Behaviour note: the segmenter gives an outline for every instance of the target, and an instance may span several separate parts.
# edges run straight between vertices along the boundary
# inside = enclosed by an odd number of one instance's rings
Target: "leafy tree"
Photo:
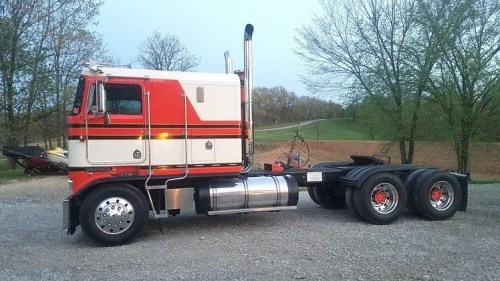
[[[138,61],[146,68],[156,70],[179,71],[187,71],[197,66],[200,59],[195,56],[190,54],[185,46],[184,47],[175,36],[167,34],[163,35],[156,31],[142,43],[139,49]]]
[[[1,90],[2,100],[0,105],[4,116],[2,124],[6,144],[10,146],[16,146],[22,143],[27,144],[33,133],[32,128],[40,127],[36,116],[55,114],[56,118],[55,133],[60,134],[64,125],[65,107],[62,98],[62,85],[76,74],[67,72],[68,61],[62,57],[62,53],[82,57],[81,49],[77,48],[77,43],[70,45],[60,43],[71,41],[68,32],[64,33],[59,32],[64,29],[74,34],[80,34],[85,33],[86,25],[93,20],[101,3],[96,0],[60,0],[48,1],[26,0],[5,0],[0,3],[0,64]],[[92,43],[82,36],[72,41]],[[58,37],[61,49],[57,50],[54,37]],[[93,51],[100,51],[100,45],[93,45]],[[67,73],[67,79],[63,78],[62,72]],[[11,161],[11,167],[15,167],[15,162]]]
[[[431,89],[432,99],[441,106],[452,133],[459,171],[469,174],[470,142],[477,133],[482,123],[492,115],[498,106],[498,102],[500,74],[500,2],[492,0],[485,0],[467,1],[457,1],[463,4],[466,17],[459,27],[454,38],[446,44],[446,50],[439,62],[432,78]]]
[[[450,130],[447,123],[446,119],[443,115],[440,106],[426,97],[422,102],[421,115],[419,119],[419,129],[417,132],[416,139],[422,141],[441,141],[448,142],[452,139]]]
[[[366,132],[367,132],[371,139],[371,140],[380,139],[392,141],[396,141],[395,137],[394,127],[390,125],[391,121],[383,111],[379,107],[380,102],[373,99],[367,96],[359,105],[358,112],[358,118],[356,119],[356,123],[357,127]]]
[[[94,0],[88,1],[66,1],[64,6],[54,12],[53,17],[52,31],[47,41],[47,47],[49,51],[49,56],[47,60],[49,78],[51,82],[53,95],[49,95],[51,108],[55,116],[54,134],[56,138],[56,146],[61,147],[66,146],[66,134],[65,119],[67,115],[67,110],[71,105],[73,98],[75,82],[81,69],[81,62],[90,59],[107,59],[102,57],[106,54],[101,38],[96,34],[85,29],[89,20],[95,16],[95,10],[97,6]],[[48,124],[43,121],[42,124]],[[47,111],[41,110],[42,113]]]

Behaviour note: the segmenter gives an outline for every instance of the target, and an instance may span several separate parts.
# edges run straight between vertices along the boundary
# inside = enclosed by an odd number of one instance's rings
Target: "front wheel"
[[[407,193],[403,182],[395,175],[388,173],[379,173],[381,174],[376,174],[367,179],[360,188],[354,190],[353,198],[354,208],[363,219],[374,224],[389,224],[399,219],[406,207],[407,201]]]
[[[136,188],[130,185],[117,183],[115,184],[108,184],[100,186],[89,194],[84,200],[80,209],[80,223],[84,232],[93,239],[106,244],[121,244],[126,242],[132,238],[141,230],[149,215],[148,204],[146,199],[142,193]]]

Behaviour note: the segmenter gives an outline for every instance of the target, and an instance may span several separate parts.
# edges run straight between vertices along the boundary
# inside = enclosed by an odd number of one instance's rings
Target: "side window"
[[[108,83],[105,85],[106,97],[106,108],[110,114],[117,114],[138,115],[142,115],[142,93],[140,85],[120,84],[114,84]]]
[[[91,108],[96,105],[96,85],[95,83],[91,85],[90,92],[88,100],[87,109],[87,113],[89,113],[89,115],[92,111]]]
[[[85,83],[85,79],[82,75],[79,80],[79,81],[76,92],[72,110],[70,114],[74,116],[77,115],[80,113],[83,101],[83,94]]]

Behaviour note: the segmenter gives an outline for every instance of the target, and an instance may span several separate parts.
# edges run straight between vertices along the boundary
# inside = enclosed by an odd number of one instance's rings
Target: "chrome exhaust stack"
[[[228,51],[227,50],[224,54],[225,60],[225,73],[228,74],[233,74],[233,71],[232,60],[230,56],[230,52]]]
[[[254,150],[253,135],[253,124],[252,101],[253,77],[252,39],[254,28],[252,24],[247,24],[245,28],[244,37],[244,79],[245,91],[244,95],[245,99],[245,120],[247,136],[246,135],[245,153],[245,157],[246,161],[245,166],[243,169],[243,174],[251,170],[253,163],[253,154]]]

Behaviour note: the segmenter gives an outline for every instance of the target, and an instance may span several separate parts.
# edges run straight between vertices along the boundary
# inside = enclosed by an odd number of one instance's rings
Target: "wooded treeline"
[[[254,122],[256,126],[274,125],[278,124],[308,120],[320,119],[337,118],[343,117],[344,113],[342,106],[336,103],[308,96],[298,96],[293,92],[288,91],[282,86],[277,86],[272,88],[260,87],[254,88],[253,95]]]
[[[256,87],[253,92],[254,122],[257,127],[299,122],[306,120],[337,118],[349,119],[353,121],[357,129],[366,133],[370,140],[380,140],[397,141],[391,119],[382,111],[378,103],[368,98],[350,100],[344,105],[323,99],[307,96],[299,96],[282,86],[277,86],[272,88]],[[415,141],[436,141],[453,142],[453,134],[445,117],[440,112],[440,106],[430,99],[426,98],[422,100],[420,114],[415,135]],[[500,142],[500,107],[496,107],[494,111],[478,124],[477,131],[472,137],[470,141],[483,142]]]

